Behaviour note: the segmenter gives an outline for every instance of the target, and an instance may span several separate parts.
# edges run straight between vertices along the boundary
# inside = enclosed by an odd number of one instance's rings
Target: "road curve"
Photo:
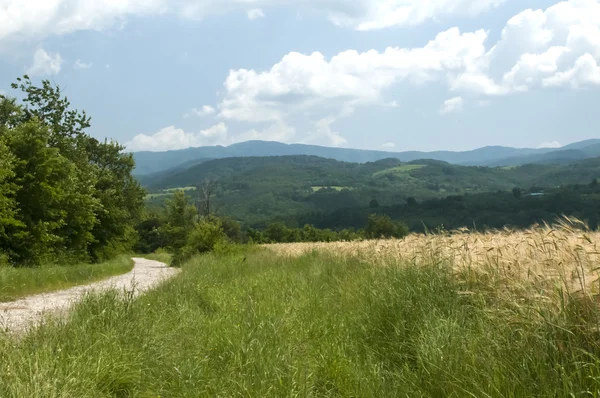
[[[45,314],[62,314],[87,293],[92,292],[100,292],[112,289],[132,291],[137,295],[156,286],[161,282],[177,274],[179,270],[175,268],[169,268],[165,263],[139,258],[133,258],[135,264],[133,269],[129,273],[113,277],[91,284],[78,286],[63,290],[29,296],[12,302],[0,303],[0,330],[5,330],[9,332],[22,331],[38,324]]]

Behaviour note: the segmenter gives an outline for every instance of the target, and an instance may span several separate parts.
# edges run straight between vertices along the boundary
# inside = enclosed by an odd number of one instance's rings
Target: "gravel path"
[[[162,281],[171,277],[178,273],[178,269],[168,267],[165,263],[139,258],[134,258],[135,266],[129,273],[87,285],[78,286],[64,290],[30,296],[19,300],[7,303],[0,303],[0,329],[10,331],[21,331],[37,324],[46,313],[57,314],[63,313],[85,294],[89,292],[100,292],[112,289],[134,291],[135,295],[154,287]]]

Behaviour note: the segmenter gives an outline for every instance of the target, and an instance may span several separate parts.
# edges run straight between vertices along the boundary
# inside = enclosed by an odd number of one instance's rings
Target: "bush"
[[[173,259],[173,265],[179,265],[194,255],[213,251],[218,244],[222,242],[228,242],[228,236],[223,232],[223,227],[219,219],[213,218],[209,220],[203,220],[196,224],[190,234],[188,235],[186,243],[184,247],[175,251]]]
[[[394,222],[389,216],[372,214],[369,218],[365,231],[365,236],[370,239],[388,238],[402,238],[408,235],[409,231],[407,225],[401,222]]]

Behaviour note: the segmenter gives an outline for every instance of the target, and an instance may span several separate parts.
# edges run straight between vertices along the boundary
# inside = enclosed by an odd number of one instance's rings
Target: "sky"
[[[600,0],[101,0],[0,0],[0,93],[16,96],[9,84],[25,73],[37,83],[46,78],[61,87],[73,105],[93,116],[90,134],[100,139],[107,138],[124,143],[129,151],[159,151],[260,140],[394,151],[415,150],[466,150],[491,145],[538,148],[553,147],[600,136],[597,129],[600,119]]]

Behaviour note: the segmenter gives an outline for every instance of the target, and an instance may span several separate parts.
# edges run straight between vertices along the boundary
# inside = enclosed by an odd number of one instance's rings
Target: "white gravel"
[[[64,290],[30,296],[19,300],[7,303],[0,303],[0,329],[11,332],[24,330],[38,324],[46,314],[63,314],[76,302],[89,292],[100,292],[112,289],[131,292],[135,295],[154,287],[162,281],[171,277],[178,273],[178,269],[168,267],[165,263],[139,258],[134,258],[135,265],[132,272],[87,285],[78,286]]]

